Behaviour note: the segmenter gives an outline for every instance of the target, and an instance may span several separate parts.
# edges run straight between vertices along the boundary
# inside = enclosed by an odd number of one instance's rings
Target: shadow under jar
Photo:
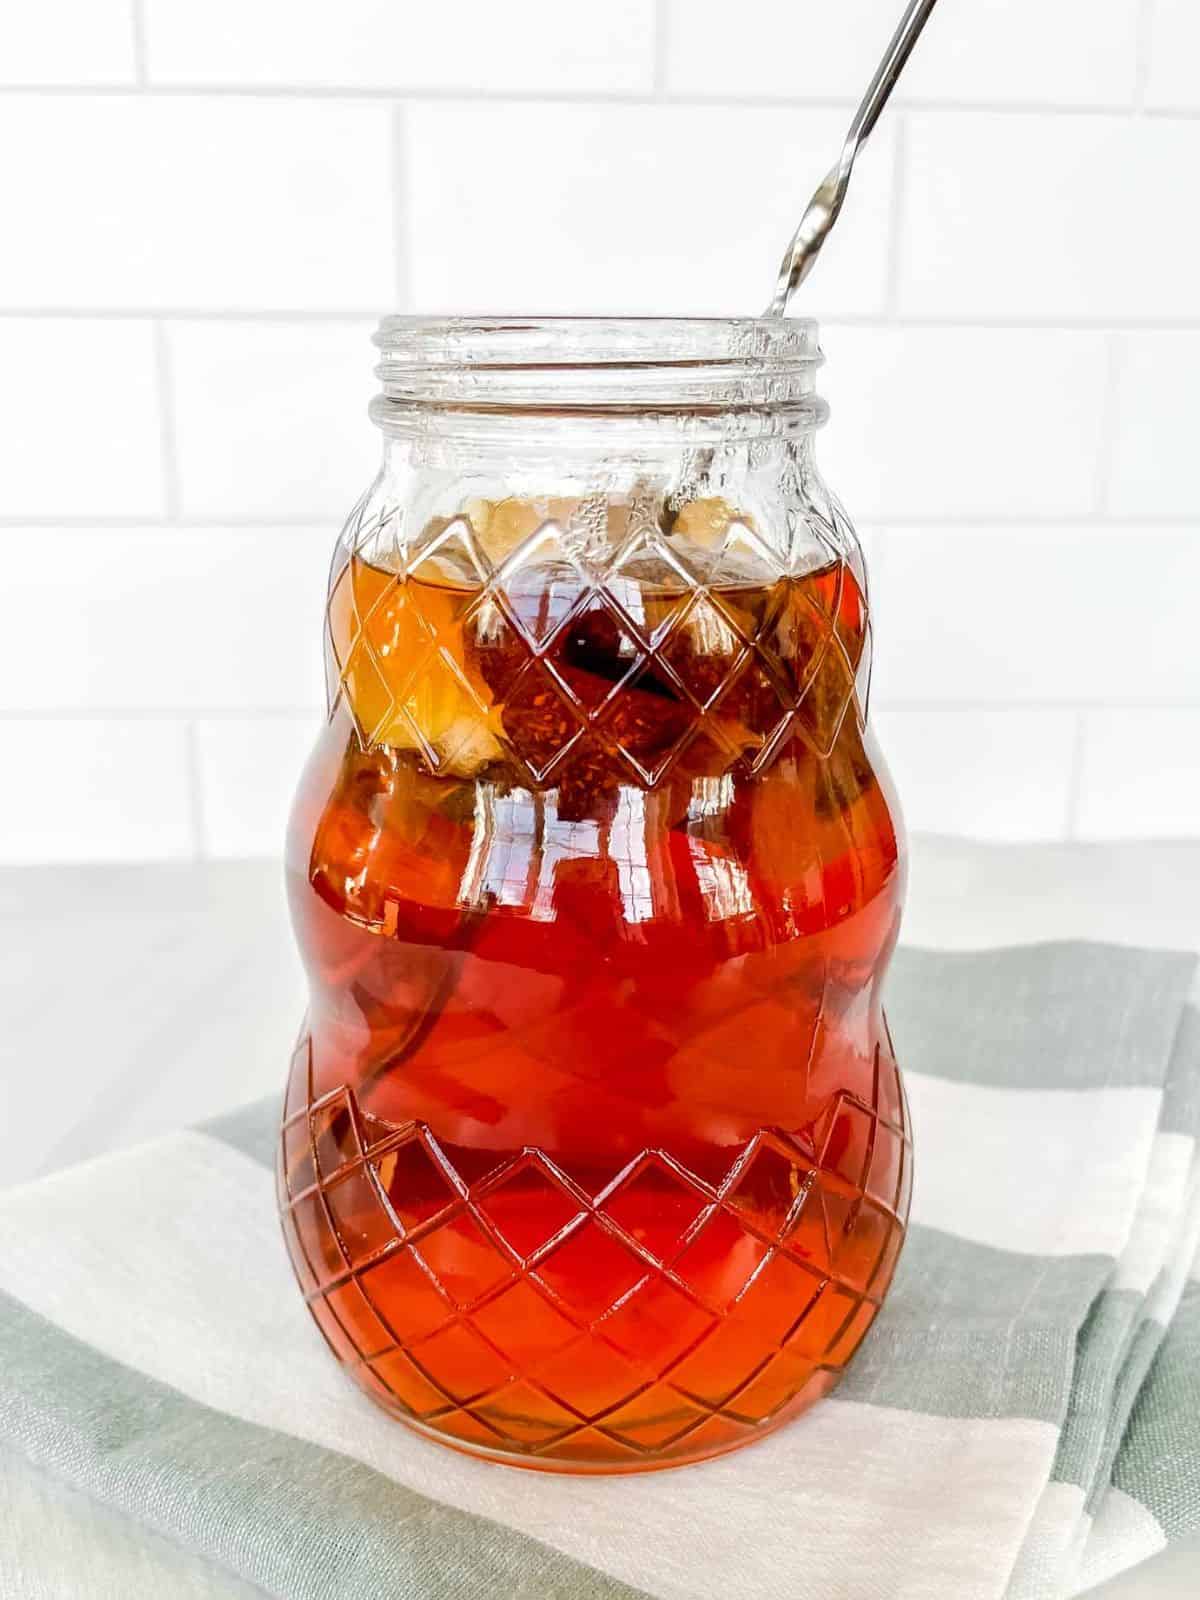
[[[328,720],[302,779],[287,842],[291,908],[311,987],[311,1008],[290,1068],[279,1160],[279,1197],[288,1249],[312,1316],[356,1381],[387,1410],[435,1439],[500,1461],[564,1471],[633,1471],[694,1461],[756,1439],[830,1391],[865,1334],[888,1288],[905,1232],[912,1154],[904,1096],[879,997],[898,928],[905,868],[898,810],[866,721],[870,634],[863,557],[847,518],[815,470],[817,328],[803,321],[386,320],[378,332],[383,390],[371,410],[386,439],[381,472],[351,515],[332,560],[327,616]]]

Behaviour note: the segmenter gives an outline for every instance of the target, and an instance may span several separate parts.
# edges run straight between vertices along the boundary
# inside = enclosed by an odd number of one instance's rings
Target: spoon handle
[[[774,298],[764,315],[783,316],[791,296],[809,272],[840,211],[857,153],[872,131],[937,0],[911,0],[852,119],[838,161],[814,192],[782,260]]]

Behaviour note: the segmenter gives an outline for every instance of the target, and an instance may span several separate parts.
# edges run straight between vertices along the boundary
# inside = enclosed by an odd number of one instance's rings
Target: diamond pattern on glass
[[[398,516],[355,512],[331,578],[327,608],[330,714],[345,701],[362,744],[414,750],[433,773],[468,776],[495,760],[508,759],[534,787],[555,787],[579,771],[652,788],[685,758],[719,771],[742,759],[755,772],[770,764],[793,737],[827,760],[851,706],[860,718],[869,668],[869,623],[862,587],[833,524],[813,512],[812,526],[829,564],[792,573],[748,522],[718,501],[694,503],[676,518],[674,539],[647,518],[593,495],[575,503],[501,502],[475,525],[467,515],[433,520],[411,545],[400,540]],[[627,531],[613,543],[614,521],[625,519]]]
[[[881,1091],[894,1069],[881,1053],[876,1062],[875,1108],[845,1091],[833,1096],[807,1137],[765,1128],[740,1150],[719,1183],[702,1178],[662,1151],[646,1150],[592,1195],[537,1150],[525,1150],[464,1183],[438,1141],[419,1123],[394,1130],[363,1115],[347,1087],[304,1107],[291,1084],[280,1154],[285,1236],[313,1314],[334,1351],[373,1396],[400,1415],[462,1442],[548,1463],[661,1458],[748,1436],[833,1381],[865,1333],[887,1287],[903,1238],[910,1148],[902,1102]],[[309,1079],[304,1044],[294,1057],[293,1078]]]

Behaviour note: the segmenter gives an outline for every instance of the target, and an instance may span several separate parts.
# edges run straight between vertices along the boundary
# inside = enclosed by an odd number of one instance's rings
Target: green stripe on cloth
[[[401,1600],[463,1600],[486,1593],[529,1600],[645,1600],[633,1589],[517,1531],[426,1498],[350,1458],[206,1407],[77,1340],[8,1295],[0,1294],[0,1429],[7,1444],[67,1482],[248,1581],[291,1600],[373,1600],[382,1594]]]
[[[1100,1454],[1088,1494],[1088,1511],[1093,1514],[1110,1482],[1116,1458],[1134,1406],[1156,1356],[1162,1344],[1166,1329],[1152,1317],[1142,1317],[1132,1335],[1125,1360],[1110,1398],[1110,1412]]]
[[[1069,1412],[1064,1422],[1052,1475],[1054,1480],[1087,1489],[1093,1484],[1110,1417],[1115,1384],[1136,1329],[1144,1297],[1135,1291],[1106,1291],[1095,1300],[1080,1331]]]
[[[1196,1070],[1196,1063],[1200,1063],[1200,1009],[1189,1003],[1183,1007],[1164,1090],[1164,1099],[1160,1122],[1163,1131],[1184,1133],[1193,1136],[1200,1132],[1200,1070]]]
[[[1055,1481],[1073,1484],[1087,1491],[1089,1512],[1109,1482],[1113,1461],[1132,1407],[1163,1335],[1163,1328],[1149,1313],[1165,1292],[1173,1270],[1182,1277],[1183,1266],[1175,1257],[1190,1250],[1187,1240],[1196,1198],[1189,1186],[1177,1224],[1178,1235],[1167,1247],[1168,1261],[1159,1269],[1149,1294],[1126,1290],[1108,1290],[1098,1295],[1081,1329],[1071,1398],[1052,1475]],[[1183,1005],[1167,1067],[1160,1118],[1160,1133],[1193,1135],[1200,1070],[1200,1017],[1191,1005]]]
[[[212,1119],[200,1125],[200,1131],[223,1141],[258,1163],[273,1170],[279,1141],[282,1110],[282,1092],[270,1095]]]
[[[894,1324],[912,1326],[943,1326],[952,1321],[1003,1332],[1015,1325],[1034,1327],[1067,1325],[1073,1340],[1086,1310],[1112,1271],[1112,1258],[1100,1255],[1066,1255],[1055,1257],[1006,1250],[971,1241],[933,1228],[913,1223],[908,1234],[897,1275],[884,1308]]]
[[[902,1066],[917,1067],[924,1074],[1003,1088],[1092,1089],[1102,1086],[1154,1087],[1161,1086],[1180,1012],[1198,964],[1195,955],[1066,941],[975,952],[947,952],[901,947],[894,956],[884,996]]]
[[[1007,1334],[965,1326],[922,1330],[894,1329],[881,1314],[830,1401],[855,1401],[950,1418],[1023,1418],[1059,1424],[1065,1411],[1073,1367],[1075,1342],[1068,1329],[1049,1327],[1015,1327]]]
[[[136,1516],[121,1512],[60,1481],[53,1473],[34,1467],[25,1456],[0,1446],[0,1594],[11,1600],[214,1600],[263,1600],[264,1591],[147,1527]],[[86,1590],[80,1588],[80,1573],[86,1573]]]
[[[1178,1308],[1158,1349],[1134,1406],[1114,1463],[1112,1483],[1153,1513],[1170,1539],[1188,1536],[1200,1529],[1200,1281],[1187,1284]]]

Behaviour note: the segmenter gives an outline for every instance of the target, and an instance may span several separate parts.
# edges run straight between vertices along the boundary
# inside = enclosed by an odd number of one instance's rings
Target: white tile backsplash
[[[186,726],[176,719],[40,719],[0,718],[5,750],[5,781],[0,784],[0,863],[189,859],[196,850]]]
[[[1137,0],[972,0],[970,8],[941,6],[929,20],[897,91],[904,99],[1128,106],[1134,95]],[[668,0],[667,86],[672,92],[800,98],[839,97],[856,103],[895,27],[901,9],[894,0],[741,0],[733,27],[725,0]]]
[[[1072,713],[1054,710],[948,709],[897,709],[876,706],[871,716],[900,797],[902,814],[910,831],[938,832],[996,840],[1021,840],[1062,836],[1067,821],[1072,790],[1076,719]]]
[[[400,310],[752,313],[763,305],[801,205],[840,147],[846,119],[900,10],[895,0],[617,0],[605,7],[471,0],[441,11],[359,0],[334,8],[309,0],[50,0],[0,16],[0,215],[0,629],[0,708],[18,776],[0,789],[0,849],[18,859],[273,854],[320,699],[319,630],[326,560],[338,527],[376,468],[380,442],[368,420],[374,315]],[[1180,0],[975,0],[939,6],[860,165],[835,235],[793,309],[822,318],[832,419],[818,446],[823,471],[868,534],[878,635],[875,711],[912,825],[999,837],[1200,832],[1200,665],[1191,614],[1200,583],[1200,479],[1193,436],[1200,403],[1200,236],[1191,199],[1200,153],[1200,7]],[[1017,219],[1035,246],[1012,249]]]
[[[1131,106],[1136,92],[1139,0],[990,0],[971,0],[970,7],[942,5],[932,14],[897,91],[908,101],[980,102],[996,105],[1046,105],[1058,108]],[[888,6],[888,16],[898,17],[897,7]],[[838,0],[830,0],[829,9],[841,9]]]
[[[1083,838],[1134,837],[1195,837],[1200,828],[1200,707],[1169,709],[1112,709],[1090,712],[1085,716],[1078,831]]]
[[[9,5],[0,10],[0,86],[80,86],[132,84],[136,77],[133,6],[129,0],[39,0],[36,5]]]
[[[1193,0],[1147,0],[1150,15],[1149,52],[1145,99],[1150,106],[1189,109],[1200,109],[1200,10]]]
[[[1118,353],[1113,442],[1110,464],[1109,507],[1114,513],[1133,517],[1153,515],[1200,517],[1200,472],[1197,460],[1197,420],[1200,415],[1200,330],[1134,331],[1121,336]]]
[[[431,311],[755,315],[771,294],[774,272],[810,187],[841,143],[845,118],[842,112],[803,109],[454,101],[411,105],[406,112],[408,193],[413,309]],[[880,312],[885,300],[893,131],[882,126],[856,172],[856,197],[829,246],[812,306],[823,313],[854,314]]]
[[[318,708],[324,699],[320,652],[325,580],[334,541],[333,529],[241,529],[164,527],[128,529],[0,529],[0,565],[8,581],[0,588],[0,712],[232,711]]]
[[[418,14],[392,0],[343,0],[335,8],[320,0],[209,0],[201,7],[189,0],[145,0],[149,81],[166,84],[326,85],[377,88],[486,89],[531,92],[649,90],[654,78],[654,0],[608,0],[590,10],[584,26],[577,11],[557,0],[459,0],[452,6],[424,6]]]
[[[0,148],[37,154],[0,163],[0,213],[21,247],[0,251],[0,308],[360,309],[373,312],[391,301],[394,283],[389,110],[380,104],[196,97],[118,96],[39,97],[26,95],[0,99]]]
[[[913,702],[1123,704],[1200,702],[1200,656],[1195,637],[1195,602],[1200,590],[1200,521],[1193,527],[1058,528],[1033,525],[894,529],[885,532],[886,552],[875,586],[877,704]]]
[[[131,321],[92,322],[73,319],[25,319],[0,316],[0,518],[31,518],[163,515],[165,508],[159,401],[152,331],[148,323]],[[91,396],[90,405],[72,397]]]
[[[1093,506],[1104,415],[1108,356],[1105,335],[1084,331],[1042,330],[851,327],[836,325],[824,329],[822,342],[828,359],[820,384],[833,409],[817,451],[828,480],[857,519],[883,521],[890,517],[1043,518],[1049,515],[1085,515]]]
[[[210,519],[283,518],[340,524],[377,469],[381,441],[366,417],[366,404],[376,386],[371,374],[376,355],[369,340],[372,323],[274,323],[193,321],[168,323],[166,333],[173,397],[181,511],[185,516]]]
[[[313,748],[321,720],[314,715],[199,720],[195,725],[200,796],[199,815],[203,854],[210,858],[237,858],[275,856],[282,852],[287,820],[303,765]]]
[[[898,307],[903,314],[942,318],[975,317],[1144,320],[1196,316],[1200,241],[1184,175],[1200,167],[1200,120],[1113,116],[982,115],[927,111],[908,114],[904,187],[905,225],[898,264]]]

